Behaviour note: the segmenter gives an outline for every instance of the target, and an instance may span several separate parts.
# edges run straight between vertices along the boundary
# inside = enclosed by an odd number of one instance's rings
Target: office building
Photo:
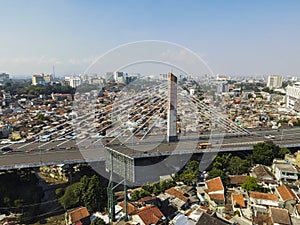
[[[283,77],[280,75],[272,75],[268,76],[268,78],[267,87],[271,89],[280,88],[282,87],[282,83]]]

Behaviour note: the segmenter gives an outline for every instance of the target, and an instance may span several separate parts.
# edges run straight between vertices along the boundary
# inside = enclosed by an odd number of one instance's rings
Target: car
[[[276,137],[273,135],[265,135],[264,137],[267,139],[274,139]]]
[[[0,150],[4,152],[6,152],[14,150],[10,147],[4,147]]]

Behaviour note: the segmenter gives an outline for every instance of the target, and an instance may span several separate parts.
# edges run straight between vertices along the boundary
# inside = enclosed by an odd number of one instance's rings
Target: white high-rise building
[[[280,75],[272,75],[268,76],[267,88],[268,86],[271,89],[280,88],[282,87],[282,83],[283,77]]]
[[[298,112],[300,112],[300,82],[298,82],[291,86],[287,86],[286,91],[286,104],[287,108],[293,109],[294,110]]]
[[[74,88],[75,88],[80,85],[81,85],[82,82],[81,81],[80,77],[65,77],[65,83]]]

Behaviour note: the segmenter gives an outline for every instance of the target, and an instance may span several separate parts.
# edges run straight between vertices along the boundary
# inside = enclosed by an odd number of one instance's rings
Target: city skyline
[[[113,48],[125,43],[143,40],[161,40],[176,43],[189,48],[201,57],[212,69],[215,73],[244,76],[274,74],[297,76],[299,72],[298,60],[300,55],[300,46],[298,42],[300,35],[299,27],[300,19],[298,12],[300,3],[295,1],[250,1],[246,2],[232,1],[191,2],[180,3],[168,1],[145,1],[141,2],[135,1],[123,2],[119,1],[107,2],[61,1],[25,1],[27,2],[17,1],[12,2],[2,1],[0,5],[2,10],[0,21],[3,33],[0,37],[0,72],[6,72],[14,76],[38,74],[42,72],[51,74],[54,65],[57,75],[76,74],[83,73],[93,60]]]

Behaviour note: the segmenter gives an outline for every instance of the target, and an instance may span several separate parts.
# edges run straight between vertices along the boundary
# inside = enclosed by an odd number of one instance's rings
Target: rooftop
[[[291,225],[291,222],[289,214],[287,209],[274,208],[272,207],[271,206],[270,211],[272,221],[274,224],[287,225]]]
[[[240,185],[244,183],[247,177],[247,175],[233,175],[228,177],[230,177],[230,184],[235,185]]]
[[[232,204],[236,206],[244,207],[246,206],[245,203],[244,198],[242,194],[232,194]]]
[[[278,193],[282,200],[285,201],[293,199],[297,200],[297,197],[293,191],[287,186],[285,185],[280,186],[276,187]]]
[[[277,163],[279,164],[275,164],[275,168],[276,167],[282,171],[283,172],[292,173],[296,173],[297,175],[298,171],[297,170],[293,165],[285,163]]]
[[[265,193],[259,192],[250,192],[250,198],[261,199],[275,201],[279,201],[278,197],[274,194]]]
[[[74,223],[81,220],[82,219],[83,219],[90,216],[90,215],[86,207],[81,207],[79,208],[78,208],[74,210],[67,212],[69,215],[72,223]]]
[[[207,187],[207,192],[209,193],[219,191],[224,191],[224,185],[223,187],[222,181],[220,177],[219,177],[212,179],[205,182]]]
[[[161,211],[160,211],[158,207],[154,206],[147,206],[143,208],[136,213],[141,219],[143,221],[145,225],[157,224],[160,220],[162,220],[164,216]]]
[[[183,192],[179,190],[174,187],[171,188],[166,190],[165,193],[166,193],[179,199],[185,202],[189,199],[183,195],[185,194]]]

